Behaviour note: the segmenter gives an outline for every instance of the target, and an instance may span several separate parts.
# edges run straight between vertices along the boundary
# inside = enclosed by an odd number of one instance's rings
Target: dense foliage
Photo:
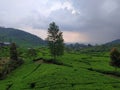
[[[4,46],[0,47],[0,79],[4,79],[7,75],[8,74],[12,71],[18,67],[23,64],[23,60],[22,59],[18,57],[18,53],[17,48],[15,43],[11,43],[11,45],[9,46]]]
[[[5,80],[0,80],[0,89],[3,90],[25,90],[23,89],[30,90],[75,90],[119,90],[120,85],[120,81],[119,77],[120,73],[120,69],[118,68],[117,74],[113,72],[114,68],[108,64],[110,60],[109,59],[109,52],[92,52],[87,49],[86,52],[88,53],[84,53],[80,51],[78,52],[73,53],[69,53],[65,52],[63,56],[58,58],[58,61],[62,62],[64,64],[59,64],[48,62],[44,62],[43,59],[46,60],[52,59],[51,58],[50,53],[46,47],[39,47],[41,48],[36,48],[38,60],[37,58],[36,61],[32,61],[34,60],[28,56],[29,49],[24,49],[22,48],[17,50],[21,52],[21,57],[24,58],[24,62],[20,67],[8,74],[7,78],[3,79]],[[45,53],[43,56],[43,52]]]
[[[111,57],[110,65],[114,66],[115,68],[120,67],[120,52],[115,48],[113,48],[110,53],[110,59]]]
[[[56,22],[51,22],[53,23],[50,23],[48,30],[48,35],[47,39],[49,48],[50,50],[51,55],[54,57],[54,61],[58,55],[59,56],[63,55],[64,51],[64,41],[63,36],[61,31],[59,31],[59,27],[54,23]]]

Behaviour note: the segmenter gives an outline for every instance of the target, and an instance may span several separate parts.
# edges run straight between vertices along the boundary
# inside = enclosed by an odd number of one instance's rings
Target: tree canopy
[[[116,68],[120,67],[120,52],[115,48],[113,48],[110,53],[110,57],[111,61],[110,60],[110,65],[115,67]]]
[[[14,61],[18,60],[18,57],[16,45],[15,43],[11,43],[10,48],[10,59],[12,60],[16,60]]]
[[[55,60],[57,56],[59,56],[63,55],[64,51],[64,41],[62,33],[59,29],[59,27],[54,23],[56,22],[53,22],[49,24],[48,33],[48,37],[47,38],[48,44],[50,51],[51,54],[54,58]]]

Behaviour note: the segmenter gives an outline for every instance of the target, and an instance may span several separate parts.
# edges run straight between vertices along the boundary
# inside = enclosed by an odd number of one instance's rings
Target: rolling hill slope
[[[10,28],[6,28],[0,27],[0,41],[8,42],[12,42],[11,41],[16,43],[17,45],[21,46],[30,47],[34,47],[38,46],[46,44],[45,43],[45,41],[38,37],[34,35],[27,32],[16,29]]]
[[[111,45],[116,44],[120,44],[120,39],[115,39],[117,40],[114,40],[105,44],[106,45]]]
[[[66,65],[58,65],[51,63],[45,63],[41,61],[41,59],[36,62],[35,62],[31,59],[29,57],[25,58],[25,63],[21,66],[9,74],[6,79],[2,80],[0,80],[0,90],[119,90],[120,86],[120,77],[115,77],[117,76],[107,74],[107,72],[110,73],[114,71],[114,69],[113,67],[109,65],[109,54],[107,53],[94,53],[90,52],[87,55],[83,53],[75,54],[70,54],[66,53],[64,56],[59,58],[58,60],[64,63]],[[50,57],[49,53],[45,50],[43,51],[47,53],[44,57],[43,55],[43,58],[50,58]],[[39,57],[42,57],[42,53],[40,51],[39,53]],[[120,69],[118,69],[118,72],[120,72]]]

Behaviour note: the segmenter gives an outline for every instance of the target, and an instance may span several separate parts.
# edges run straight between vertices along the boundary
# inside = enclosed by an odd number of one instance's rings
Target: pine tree
[[[63,36],[61,31],[59,31],[59,27],[54,23],[56,22],[53,22],[49,24],[48,33],[48,37],[47,38],[48,44],[50,51],[51,55],[54,57],[54,61],[58,55],[59,56],[60,56],[64,54],[64,41]]]
[[[17,61],[18,59],[18,57],[16,45],[15,43],[11,43],[10,48],[10,59],[13,60]]]

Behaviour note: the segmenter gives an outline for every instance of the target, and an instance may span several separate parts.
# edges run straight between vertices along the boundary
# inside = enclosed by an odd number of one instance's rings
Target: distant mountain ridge
[[[116,44],[120,44],[120,39],[115,39],[117,40],[114,40],[105,44],[106,45],[111,45]]]
[[[14,42],[18,45],[21,46],[30,47],[34,47],[42,45],[45,45],[45,41],[42,39],[34,35],[24,31],[17,29],[12,28],[8,28],[0,27],[0,42]]]

